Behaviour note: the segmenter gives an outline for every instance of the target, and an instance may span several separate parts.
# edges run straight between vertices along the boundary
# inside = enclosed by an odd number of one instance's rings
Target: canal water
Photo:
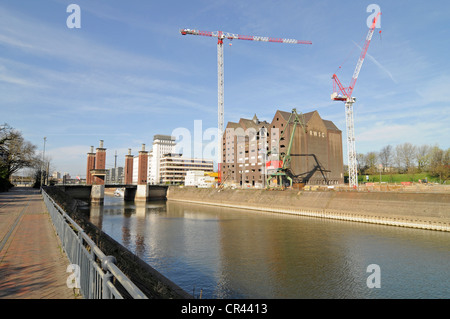
[[[154,268],[188,292],[202,298],[361,298],[450,298],[450,233],[295,216],[167,201],[138,204],[123,201],[121,197],[105,196],[104,206],[90,211],[91,221]]]

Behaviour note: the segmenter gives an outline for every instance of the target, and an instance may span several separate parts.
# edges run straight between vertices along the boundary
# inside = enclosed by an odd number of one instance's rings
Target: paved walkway
[[[70,262],[62,249],[41,195],[38,190],[24,187],[15,187],[8,192],[0,193],[0,299],[77,299],[73,290],[67,287],[66,281],[70,273],[65,272]]]

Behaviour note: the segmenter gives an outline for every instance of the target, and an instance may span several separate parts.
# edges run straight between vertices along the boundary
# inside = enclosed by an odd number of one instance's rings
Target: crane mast
[[[221,177],[222,168],[221,168],[223,156],[223,147],[222,142],[223,144],[224,120],[224,71],[223,48],[223,38],[222,32],[219,31],[217,48],[218,54],[218,60],[217,58],[218,64],[218,146],[218,172],[219,178],[218,183],[221,184]]]
[[[221,182],[221,168],[223,156],[223,146],[224,118],[224,70],[223,47],[223,40],[225,39],[234,40],[232,39],[255,41],[296,44],[312,44],[312,41],[306,41],[291,39],[276,38],[256,36],[250,36],[242,35],[219,31],[204,31],[188,29],[181,29],[180,32],[183,36],[189,34],[218,38],[217,49],[218,73],[218,155],[217,153],[218,159],[219,185]]]
[[[345,103],[346,124],[347,136],[347,152],[348,162],[349,182],[349,186],[353,188],[358,187],[357,164],[357,158],[355,140],[354,123],[353,104],[357,100],[352,95],[353,91],[363,63],[378,19],[381,12],[379,12],[374,19],[366,37],[365,43],[362,50],[354,71],[349,87],[345,88],[339,80],[336,74],[332,75],[333,83],[333,92],[331,95],[331,99],[337,101],[344,101]],[[339,94],[337,89],[341,92]]]

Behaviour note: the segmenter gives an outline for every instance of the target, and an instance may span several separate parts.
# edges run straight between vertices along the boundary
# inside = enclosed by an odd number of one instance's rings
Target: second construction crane
[[[350,83],[349,87],[345,88],[343,86],[335,73],[332,77],[333,81],[333,92],[331,95],[331,99],[337,101],[345,101],[345,108],[347,132],[347,148],[348,160],[349,182],[349,187],[355,188],[358,186],[356,149],[355,142],[353,107],[353,103],[357,100],[352,95],[354,88],[368,49],[376,24],[381,12],[379,12],[374,19],[367,35],[364,46],[362,50]],[[338,92],[336,86],[337,86],[340,92]]]
[[[221,174],[222,154],[223,150],[222,139],[224,128],[224,71],[223,48],[223,40],[226,39],[232,40],[234,39],[254,41],[258,41],[279,43],[300,44],[312,44],[312,41],[304,41],[292,39],[275,38],[269,37],[240,35],[221,31],[203,31],[188,29],[181,29],[180,32],[183,36],[188,34],[204,36],[216,38],[218,39],[217,47],[218,65],[218,154],[219,185],[221,182]]]

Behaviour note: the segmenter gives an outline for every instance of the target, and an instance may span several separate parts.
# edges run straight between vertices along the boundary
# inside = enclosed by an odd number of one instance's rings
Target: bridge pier
[[[137,185],[136,191],[135,198],[134,200],[137,202],[144,202],[148,201],[149,195],[149,185],[145,184],[146,185]]]
[[[103,205],[104,201],[104,193],[105,185],[92,185],[90,198],[91,204],[96,205]]]

